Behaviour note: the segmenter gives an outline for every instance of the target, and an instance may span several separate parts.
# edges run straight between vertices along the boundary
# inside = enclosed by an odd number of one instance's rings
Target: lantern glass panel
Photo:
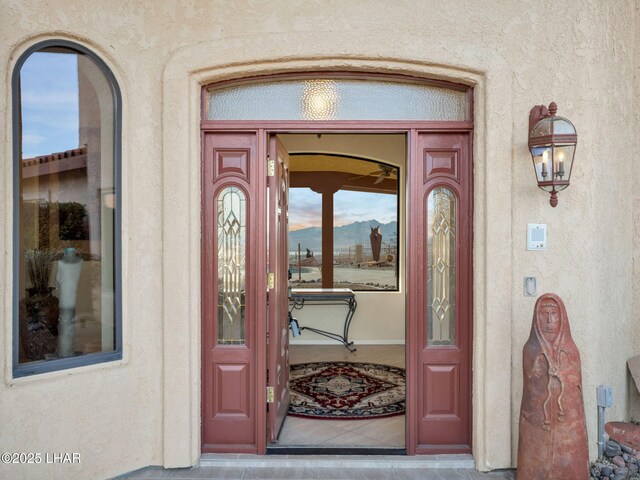
[[[530,148],[533,157],[535,173],[536,173],[536,178],[538,182],[552,181],[552,166],[551,162],[552,154],[552,149],[550,145],[538,146]]]
[[[553,122],[552,117],[548,117],[541,120],[535,125],[531,134],[531,138],[533,139],[537,137],[541,137],[551,135],[553,126],[552,125]]]
[[[568,135],[573,135],[577,133],[573,125],[566,119],[562,117],[555,117],[553,120],[553,134]]]
[[[556,145],[554,148],[554,180],[562,180],[569,181],[571,172],[571,168],[575,149],[575,145]],[[562,190],[567,187],[566,186],[559,186],[555,189],[558,191]]]

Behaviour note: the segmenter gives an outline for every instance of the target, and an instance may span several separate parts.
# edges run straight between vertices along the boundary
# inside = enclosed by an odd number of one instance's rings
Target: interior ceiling
[[[367,175],[380,170],[374,161],[366,161],[338,155],[334,154],[330,155],[322,154],[299,154],[290,154],[290,171],[310,172],[313,171],[329,171],[353,173],[355,175]]]
[[[309,153],[317,154],[321,153],[366,159],[401,167],[406,165],[406,138],[404,134],[312,134],[279,134],[278,136],[290,154]]]
[[[406,163],[406,138],[404,134],[282,134],[278,135],[290,155],[291,186],[317,188],[322,184],[338,184],[343,190],[366,191],[391,194],[397,192],[399,170],[395,169],[390,173],[384,174],[383,166],[403,167]]]

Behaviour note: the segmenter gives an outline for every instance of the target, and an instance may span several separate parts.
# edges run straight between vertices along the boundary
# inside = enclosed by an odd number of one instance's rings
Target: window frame
[[[122,234],[122,187],[121,174],[122,152],[122,101],[121,92],[115,76],[105,62],[95,53],[83,45],[63,39],[52,39],[36,43],[22,53],[13,68],[11,85],[12,91],[12,141],[13,153],[12,157],[13,181],[12,190],[13,212],[13,229],[12,278],[13,282],[12,301],[12,369],[13,378],[17,378],[114,361],[122,360]],[[21,96],[20,75],[23,65],[31,55],[43,49],[53,47],[59,47],[73,50],[85,55],[93,61],[104,75],[110,87],[113,100],[113,161],[115,197],[114,228],[114,316],[115,346],[114,351],[90,353],[81,356],[19,364],[20,337],[19,312],[19,290],[20,260],[19,256],[20,230],[20,182],[18,165],[21,160]]]

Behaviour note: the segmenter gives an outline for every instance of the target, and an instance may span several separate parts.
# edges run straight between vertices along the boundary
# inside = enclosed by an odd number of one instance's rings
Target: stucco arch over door
[[[493,52],[477,50],[474,59],[461,54],[453,58],[444,58],[448,53],[418,39],[402,35],[382,46],[372,37],[325,36],[311,34],[283,35],[256,38],[252,36],[191,46],[177,52],[166,66],[163,79],[163,254],[164,406],[164,439],[163,464],[168,467],[193,465],[200,456],[200,326],[200,177],[200,89],[202,85],[229,79],[275,73],[326,70],[372,71],[407,74],[474,85],[475,94],[474,181],[474,276],[473,407],[474,457],[479,470],[511,466],[511,449],[506,439],[511,437],[510,417],[498,413],[510,410],[511,394],[510,379],[498,374],[504,364],[510,364],[511,260],[508,249],[489,251],[484,238],[496,236],[510,240],[511,224],[487,222],[488,211],[494,206],[510,210],[511,198],[508,191],[485,188],[486,182],[511,184],[511,167],[487,162],[486,157],[509,158],[509,146],[499,140],[511,132],[511,118],[504,112],[484,112],[484,102],[488,95],[509,99],[510,82],[506,79],[483,72],[486,65],[504,65]],[[485,296],[485,278],[493,278],[491,299]],[[290,48],[288,58],[281,58],[283,40]],[[181,295],[176,295],[176,285],[184,285]],[[344,45],[350,45],[349,53],[344,53]],[[491,338],[501,338],[500,342],[492,343]]]

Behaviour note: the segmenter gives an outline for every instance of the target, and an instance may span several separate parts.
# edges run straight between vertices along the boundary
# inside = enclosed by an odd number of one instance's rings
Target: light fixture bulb
[[[311,80],[306,82],[301,100],[303,115],[307,120],[329,120],[337,118],[337,112],[338,96],[336,84],[334,80]]]

